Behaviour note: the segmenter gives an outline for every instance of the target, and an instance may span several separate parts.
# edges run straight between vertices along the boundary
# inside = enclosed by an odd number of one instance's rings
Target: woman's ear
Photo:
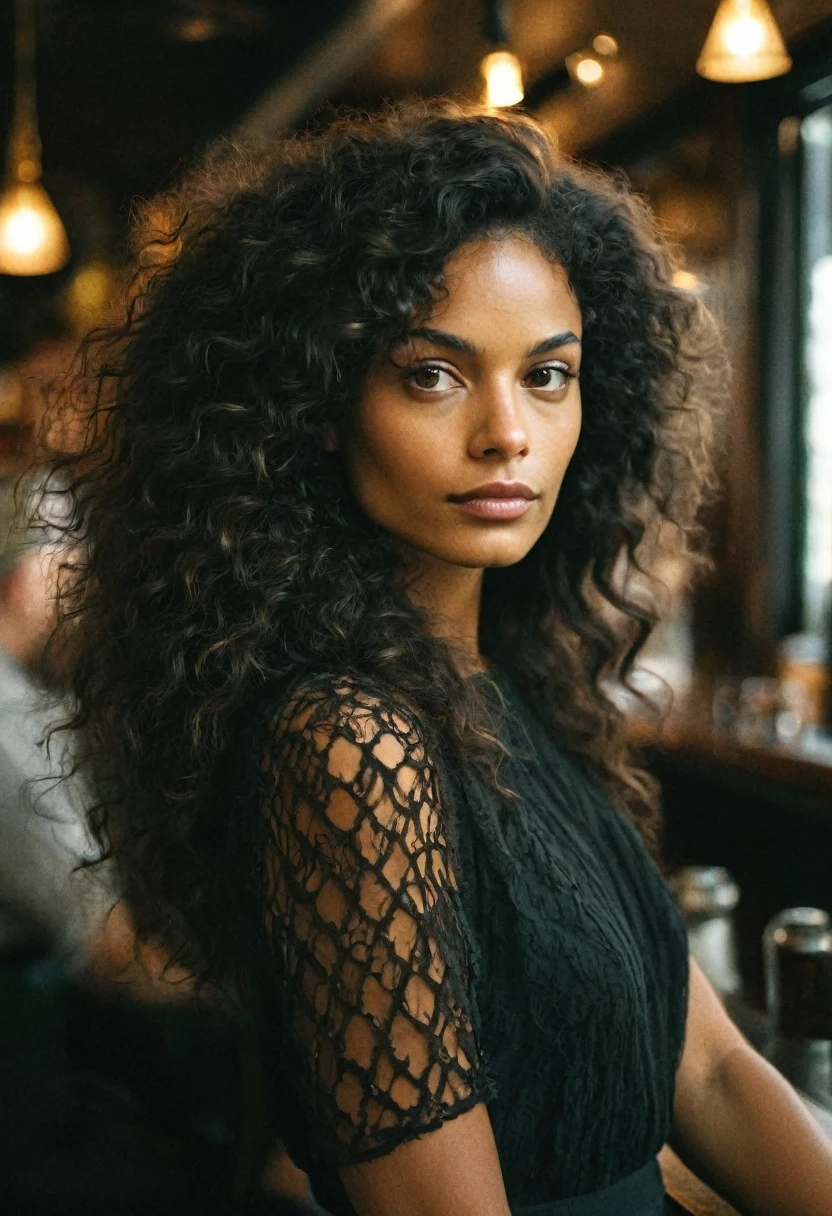
[[[339,436],[335,424],[329,423],[324,426],[322,434],[322,447],[325,452],[336,452],[340,446]]]

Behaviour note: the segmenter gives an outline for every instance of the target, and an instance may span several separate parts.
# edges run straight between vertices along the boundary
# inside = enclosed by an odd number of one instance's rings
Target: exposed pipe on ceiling
[[[233,132],[233,137],[258,139],[275,137],[295,125],[317,104],[322,102],[359,68],[372,50],[396,23],[417,7],[421,0],[360,0],[351,9],[344,19],[286,74],[275,81],[239,121]]]

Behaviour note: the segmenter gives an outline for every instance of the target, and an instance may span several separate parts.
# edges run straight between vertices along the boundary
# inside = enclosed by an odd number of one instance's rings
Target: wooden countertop
[[[808,809],[829,818],[832,814],[832,735],[808,731],[803,740],[796,746],[768,746],[745,743],[730,735],[716,732],[680,717],[657,729],[643,723],[633,724],[632,738],[643,747],[658,754],[663,761],[699,777],[749,792],[765,792],[766,796],[776,801],[779,795],[792,803],[796,797]]]

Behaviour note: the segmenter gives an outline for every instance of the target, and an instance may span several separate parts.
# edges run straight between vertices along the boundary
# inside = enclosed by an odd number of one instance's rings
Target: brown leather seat
[[[737,1209],[719,1196],[691,1171],[687,1168],[669,1146],[665,1145],[658,1157],[666,1192],[682,1211],[693,1216],[741,1216]]]

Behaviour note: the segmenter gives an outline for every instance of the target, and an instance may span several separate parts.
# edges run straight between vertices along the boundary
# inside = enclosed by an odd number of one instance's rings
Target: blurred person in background
[[[136,233],[137,281],[125,322],[90,338],[69,405],[88,406],[86,449],[60,463],[73,493],[69,533],[79,547],[62,625],[73,640],[74,725],[98,795],[89,818],[98,840],[110,842],[137,933],[203,987],[232,993],[257,1021],[277,1128],[320,1203],[337,1216],[574,1216],[652,1216],[671,1211],[655,1157],[668,1138],[697,1172],[754,1216],[830,1216],[832,1149],[787,1085],[744,1041],[688,954],[684,924],[659,871],[659,790],[633,757],[624,716],[603,690],[607,678],[626,679],[657,615],[628,577],[650,573],[648,539],[665,525],[684,556],[695,539],[698,508],[712,480],[705,389],[716,351],[698,300],[672,286],[672,264],[643,207],[624,190],[561,160],[545,130],[527,117],[433,103],[338,121],[332,128],[246,152],[223,143],[178,190],[150,205]]]
[[[32,939],[24,946],[0,948],[0,1210],[13,1216],[185,1216],[196,1211],[202,1216],[309,1216],[309,1207],[266,1193],[260,1181],[272,1146],[268,1130],[257,1118],[262,1106],[251,1089],[255,1078],[250,1031],[233,1009],[209,1008],[180,1003],[134,1001],[130,988],[102,990],[66,973],[42,944]]]
[[[80,776],[65,777],[74,763],[68,735],[50,733],[64,676],[51,666],[48,642],[55,625],[57,564],[62,558],[57,524],[63,496],[45,489],[42,471],[0,482],[0,1205],[19,1216],[50,1216],[64,1212],[144,1214],[183,1213],[197,1205],[202,1213],[288,1216],[311,1209],[266,1195],[258,1182],[268,1161],[276,1169],[271,1139],[256,1123],[246,1077],[251,1074],[245,1026],[221,1009],[198,1009],[188,999],[187,977],[165,978],[163,960],[138,949],[124,904],[115,902],[102,867],[78,868],[102,855],[85,826],[90,793]],[[286,1165],[276,1182],[287,1190]]]
[[[79,870],[79,866],[101,856],[85,825],[89,796],[81,776],[58,780],[73,767],[69,737],[58,732],[47,746],[46,737],[55,715],[57,674],[47,663],[47,643],[56,622],[56,584],[60,534],[55,526],[61,515],[63,497],[55,488],[43,493],[43,471],[0,482],[0,942],[34,932],[50,941],[60,957],[73,967],[85,965],[92,928],[101,922],[109,902],[102,868]]]

